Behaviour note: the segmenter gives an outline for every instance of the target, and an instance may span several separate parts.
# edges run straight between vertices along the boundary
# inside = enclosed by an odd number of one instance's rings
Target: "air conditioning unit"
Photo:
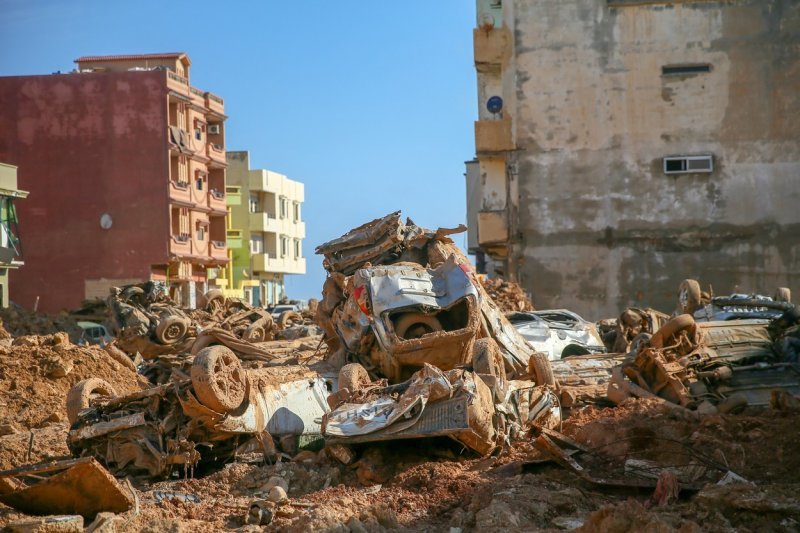
[[[218,124],[213,124],[208,126],[208,133],[212,135],[220,134],[221,132],[221,126]]]

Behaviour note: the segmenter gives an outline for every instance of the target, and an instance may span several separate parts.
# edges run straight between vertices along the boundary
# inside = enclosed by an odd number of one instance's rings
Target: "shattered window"
[[[0,222],[2,237],[1,246],[13,249],[16,256],[22,256],[21,242],[18,235],[18,222],[15,205],[12,198],[8,197],[0,197]]]

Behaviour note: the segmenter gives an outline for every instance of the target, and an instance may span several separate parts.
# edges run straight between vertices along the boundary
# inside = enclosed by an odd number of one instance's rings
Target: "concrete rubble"
[[[215,292],[207,294],[199,310],[181,310],[153,282],[114,288],[104,306],[90,305],[95,322],[104,308],[113,341],[102,346],[76,346],[67,334],[0,336],[0,525],[11,531],[268,530],[339,531],[520,529],[791,530],[799,527],[796,472],[800,465],[796,428],[800,418],[800,316],[785,290],[775,296],[702,294],[696,281],[686,280],[676,292],[677,310],[623,309],[619,317],[591,323],[569,310],[537,310],[513,284],[481,280],[450,236],[463,228],[428,230],[396,212],[363,225],[317,248],[328,274],[315,309],[278,316]]]

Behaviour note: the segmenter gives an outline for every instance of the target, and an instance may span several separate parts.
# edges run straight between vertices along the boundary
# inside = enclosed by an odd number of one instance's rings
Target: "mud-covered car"
[[[752,319],[705,322],[696,322],[691,315],[685,314],[674,318],[659,329],[650,340],[639,348],[633,360],[624,364],[609,386],[608,396],[618,402],[630,395],[653,395],[684,407],[733,412],[748,406],[765,406],[771,404],[778,393],[800,394],[800,366],[785,348],[785,330],[765,320]]]
[[[691,314],[696,321],[718,321],[744,319],[759,319],[772,320],[795,306],[791,303],[791,292],[789,288],[779,287],[773,297],[759,294],[736,293],[725,296],[714,296],[702,291],[699,282],[693,279],[686,279],[681,282],[678,289],[678,314]]]
[[[190,333],[191,320],[153,281],[144,283],[112,288],[107,303],[113,324],[119,335],[125,337],[145,337],[159,344],[168,345],[179,343]]]
[[[112,473],[165,477],[177,469],[190,473],[195,468],[227,462],[244,450],[260,450],[267,456],[275,453],[274,441],[285,437],[314,436],[319,439],[321,417],[329,410],[326,398],[336,386],[337,372],[322,365],[314,367],[292,365],[245,369],[233,352],[225,346],[212,346],[201,351],[190,364],[190,378],[175,376],[167,383],[123,396],[117,396],[111,386],[97,378],[83,380],[70,390],[67,400],[67,412],[72,425],[68,438],[68,445],[73,455],[99,457]]]
[[[583,355],[594,353],[604,353],[606,349],[595,325],[585,320],[574,312],[564,309],[534,311],[510,313],[506,315],[508,319],[525,339],[532,345],[535,350],[546,354],[550,360],[555,360],[570,356]]]
[[[334,351],[341,347],[347,357],[362,364],[373,377],[386,377],[393,383],[401,382],[428,363],[444,370],[467,367],[481,373],[513,378],[534,372],[533,377],[537,384],[556,385],[547,357],[535,351],[506,319],[475,277],[474,270],[467,259],[447,235],[461,230],[427,230],[410,222],[402,223],[398,212],[359,227],[339,238],[319,246],[316,252],[325,255],[324,264],[331,274],[326,282],[318,316],[319,325],[326,330],[329,348]]]

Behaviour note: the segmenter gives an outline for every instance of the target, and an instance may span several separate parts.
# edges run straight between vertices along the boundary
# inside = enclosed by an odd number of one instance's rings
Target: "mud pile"
[[[72,342],[77,342],[82,332],[75,319],[66,313],[55,315],[47,315],[26,310],[13,304],[7,308],[0,308],[0,319],[5,330],[15,337],[31,335],[49,335],[59,332],[67,332]],[[0,331],[0,338],[8,338],[3,336]]]
[[[52,422],[67,422],[66,399],[68,390],[79,381],[91,377],[99,377],[109,382],[120,395],[141,389],[136,373],[113,360],[104,350],[96,346],[82,347],[71,344],[65,332],[43,336],[26,336],[5,340],[0,347],[0,425],[9,433],[42,426]]]
[[[534,307],[532,302],[522,288],[514,282],[505,280],[501,278],[482,278],[481,282],[483,286],[501,310],[506,313],[518,311],[533,311]]]

